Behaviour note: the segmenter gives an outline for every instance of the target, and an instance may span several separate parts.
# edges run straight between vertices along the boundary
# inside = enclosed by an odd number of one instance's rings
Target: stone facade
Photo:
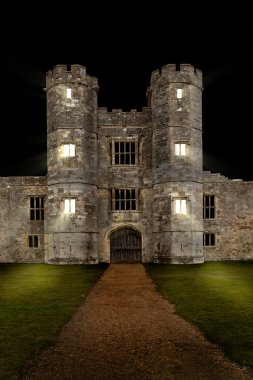
[[[0,180],[0,198],[1,202],[0,213],[0,262],[45,262],[44,231],[44,220],[30,220],[30,205],[29,203],[30,197],[47,197],[47,181],[46,177],[2,177]],[[34,249],[29,247],[29,236],[38,235],[38,248]]]
[[[239,180],[231,180],[219,174],[213,174],[209,172],[204,172],[203,180],[204,182],[204,194],[213,194],[215,197],[215,219],[204,219],[204,231],[214,233],[216,241],[214,246],[204,247],[204,254],[205,260],[253,260],[253,181],[246,182]]]
[[[0,216],[0,262],[92,263],[112,261],[111,237],[119,231],[135,231],[135,236],[126,235],[124,241],[129,241],[129,248],[124,249],[120,240],[115,250],[120,254],[120,261],[137,261],[163,263],[201,263],[205,260],[236,260],[253,259],[253,182],[234,181],[217,174],[202,171],[202,73],[189,65],[181,65],[178,70],[175,65],[168,65],[152,73],[150,86],[147,91],[148,107],[144,107],[140,113],[133,109],[128,113],[116,108],[109,113],[106,108],[97,108],[98,80],[86,74],[86,68],[73,64],[68,72],[66,65],[58,65],[46,75],[47,111],[48,171],[47,177],[10,177],[0,178],[0,197],[1,201]],[[215,196],[215,217],[203,219],[203,196]],[[137,235],[140,240],[140,245],[134,243]],[[137,245],[141,247],[141,252],[135,252]],[[203,246],[203,232],[205,237]]]

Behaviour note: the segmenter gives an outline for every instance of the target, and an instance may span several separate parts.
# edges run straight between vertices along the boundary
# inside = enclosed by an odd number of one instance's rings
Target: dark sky
[[[99,106],[106,106],[110,108],[121,108],[125,111],[146,106],[145,92],[150,80],[151,72],[169,63],[190,63],[203,71],[204,79],[203,106],[203,129],[204,169],[222,173],[230,178],[241,178],[253,181],[253,18],[249,3],[245,1],[140,1],[114,1],[83,1],[66,1],[36,2],[20,5],[10,1],[1,10],[1,74],[2,78],[1,115],[1,126],[0,175],[44,175],[46,171],[46,123],[45,72],[57,64],[65,64],[78,63],[86,66],[88,74],[98,77],[99,85]]]

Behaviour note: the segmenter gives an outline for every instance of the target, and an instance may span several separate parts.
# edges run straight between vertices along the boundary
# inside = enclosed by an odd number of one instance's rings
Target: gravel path
[[[141,264],[111,264],[94,287],[72,320],[64,328],[55,346],[43,352],[27,373],[23,380],[68,380],[72,379],[81,380],[166,380],[172,379],[203,380],[236,380],[253,378],[238,366],[227,359],[216,346],[208,342],[198,330],[188,322],[174,314],[174,309],[165,299],[156,292],[154,283],[147,275],[144,268]]]

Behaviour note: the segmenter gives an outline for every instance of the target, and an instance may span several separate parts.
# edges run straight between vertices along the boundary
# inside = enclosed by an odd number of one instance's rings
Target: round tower
[[[46,79],[47,107],[47,129],[48,195],[46,207],[45,226],[46,261],[52,263],[56,262],[63,263],[97,263],[97,257],[97,92],[98,88],[97,79],[86,74],[86,68],[79,65],[72,65],[68,72],[66,65],[56,65],[52,71],[47,72]]]
[[[154,195],[153,210],[155,262],[182,263],[203,263],[203,215],[202,208],[203,202],[202,169],[202,73],[190,65],[182,64],[178,70],[175,65],[170,64],[163,67],[161,71],[152,72],[151,83],[151,99],[153,130],[153,183]]]

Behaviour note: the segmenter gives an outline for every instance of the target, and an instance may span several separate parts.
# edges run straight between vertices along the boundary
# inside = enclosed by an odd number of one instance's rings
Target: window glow
[[[70,202],[70,211],[71,213],[75,213],[75,199],[71,199]]]
[[[69,149],[70,157],[74,157],[75,155],[75,145],[73,144],[69,144]]]
[[[182,89],[177,89],[177,97],[178,99],[182,99]]]
[[[75,145],[73,144],[64,144],[63,149],[64,158],[65,157],[74,157],[75,155]]]
[[[187,206],[186,199],[176,199],[175,206],[176,215],[177,214],[184,214],[184,216],[187,212]]]
[[[69,157],[69,145],[64,145],[64,157]]]
[[[180,206],[180,200],[178,199],[176,199],[176,213],[179,214],[180,214],[181,207]]]
[[[75,213],[75,201],[77,200],[70,198],[72,199],[65,199],[64,202],[64,210],[65,214],[71,214]]]
[[[180,156],[185,156],[186,154],[186,145],[185,143],[181,144],[180,143],[176,143],[175,146],[175,155]]]
[[[67,88],[67,98],[71,98],[72,97],[71,90],[70,88]]]
[[[186,144],[180,144],[181,146],[181,155],[184,156],[186,155]]]
[[[186,214],[186,200],[184,199],[182,200],[181,201],[181,212],[182,214]]]

